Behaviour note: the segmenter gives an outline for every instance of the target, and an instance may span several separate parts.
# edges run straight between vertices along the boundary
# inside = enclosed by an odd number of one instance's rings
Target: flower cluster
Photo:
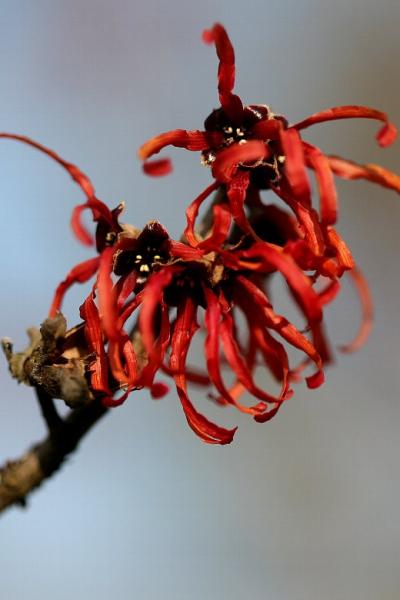
[[[120,406],[134,389],[148,388],[154,398],[164,396],[168,387],[157,379],[160,372],[173,379],[189,426],[207,443],[230,443],[235,432],[213,423],[195,408],[188,395],[188,382],[215,388],[208,396],[221,405],[231,405],[262,423],[272,418],[293,392],[292,387],[307,369],[306,382],[309,388],[319,387],[324,381],[323,367],[330,361],[330,349],[323,327],[323,310],[340,292],[340,277],[348,271],[359,290],[363,308],[362,325],[356,338],[342,350],[351,351],[362,345],[371,324],[372,310],[368,288],[346,244],[335,228],[338,202],[334,178],[365,179],[400,193],[400,177],[376,165],[360,165],[325,153],[302,139],[301,132],[309,126],[334,119],[367,118],[383,122],[376,138],[381,146],[388,146],[396,138],[396,129],[379,110],[356,106],[342,106],[321,111],[293,125],[265,105],[245,105],[234,92],[235,68],[234,50],[224,28],[218,24],[202,35],[205,43],[214,43],[219,60],[218,87],[220,106],[205,119],[204,131],[177,129],[151,138],[138,150],[147,175],[167,175],[172,168],[169,159],[147,160],[168,145],[201,152],[201,162],[210,168],[214,181],[186,208],[187,225],[179,241],[173,240],[158,221],[149,222],[142,230],[120,223],[122,204],[112,211],[98,199],[88,176],[47,148],[27,138],[10,134],[0,135],[28,143],[53,158],[68,171],[87,197],[85,202],[74,209],[71,227],[81,242],[96,245],[97,255],[74,267],[56,289],[49,316],[57,315],[69,286],[95,278],[92,290],[80,308],[87,346],[87,374],[92,395],[101,397],[106,406]],[[301,329],[275,310],[269,292],[269,283],[273,273],[283,278],[304,322]],[[204,332],[204,364],[201,371],[188,367],[186,358],[197,330]],[[261,364],[278,383],[276,394],[265,390],[254,375]],[[94,241],[81,222],[81,212],[89,208],[97,224]],[[308,170],[315,174],[320,206],[314,206]],[[210,205],[200,227],[196,225],[200,209],[207,200]],[[275,202],[266,204],[260,194],[266,189],[275,194]],[[257,400],[251,405],[240,399],[246,390]],[[293,365],[289,350],[294,347],[302,357]],[[229,368],[233,376],[227,384],[225,369]]]

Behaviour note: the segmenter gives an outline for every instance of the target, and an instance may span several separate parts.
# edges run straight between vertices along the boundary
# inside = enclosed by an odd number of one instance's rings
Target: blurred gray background
[[[198,407],[225,425],[240,424],[234,444],[222,448],[203,445],[188,428],[175,393],[156,403],[140,392],[93,430],[62,471],[31,498],[27,512],[13,508],[0,519],[0,596],[8,600],[79,599],[209,600],[250,598],[260,600],[397,600],[400,596],[399,452],[400,398],[399,300],[400,204],[396,194],[358,181],[341,183],[341,231],[370,280],[376,307],[376,322],[370,342],[357,355],[339,356],[322,389],[310,392],[302,384],[275,420],[260,426],[242,415],[212,408],[200,392],[193,393]],[[167,179],[154,180],[142,176],[135,150],[153,134],[176,127],[196,128],[217,102],[215,52],[200,42],[201,30],[219,20],[225,24],[235,45],[238,65],[237,90],[248,103],[267,103],[293,121],[328,106],[357,103],[380,107],[400,125],[399,42],[400,3],[396,0],[330,0],[186,1],[0,0],[0,129],[27,134],[57,150],[91,176],[100,197],[113,207],[122,200],[127,202],[126,220],[139,226],[156,217],[178,236],[184,222],[183,208],[209,182],[209,171],[198,166],[198,155],[173,150],[175,173]],[[2,199],[0,336],[9,335],[20,349],[26,344],[25,328],[44,319],[54,287],[72,265],[92,255],[73,239],[68,224],[72,207],[83,198],[68,176],[47,158],[14,142],[0,141],[0,186]],[[10,379],[4,361],[0,359],[0,457],[13,458],[45,433],[32,393]],[[306,132],[305,137],[330,152],[400,170],[399,146],[381,151],[374,142],[376,123],[356,121],[322,125]],[[328,313],[328,325],[334,345],[346,341],[358,327],[358,304],[347,286],[342,297]],[[75,322],[86,289],[76,286],[64,308],[71,324]]]

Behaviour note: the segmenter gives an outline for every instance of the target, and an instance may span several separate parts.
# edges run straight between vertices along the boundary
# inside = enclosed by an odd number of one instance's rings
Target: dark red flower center
[[[129,249],[117,252],[114,261],[114,266],[113,270],[116,275],[125,275],[134,271],[137,273],[137,284],[143,284],[154,270],[156,266],[165,264],[170,258],[170,239],[166,230],[157,222],[152,222],[144,228],[137,238],[132,239]]]
[[[273,114],[267,105],[249,105],[244,107],[241,121],[237,124],[231,121],[222,108],[214,110],[206,119],[204,125],[206,131],[218,132],[223,134],[223,141],[219,146],[210,148],[202,152],[202,163],[210,167],[215,160],[218,152],[234,144],[244,144],[251,140],[261,139],[259,135],[254,130],[255,125],[263,121],[273,119],[281,121],[286,128],[287,122],[283,116]],[[262,139],[272,152],[267,159],[261,159],[251,163],[240,163],[240,169],[250,170],[252,182],[259,188],[268,188],[271,182],[276,183],[280,178],[285,158],[280,151],[279,144],[272,140]]]

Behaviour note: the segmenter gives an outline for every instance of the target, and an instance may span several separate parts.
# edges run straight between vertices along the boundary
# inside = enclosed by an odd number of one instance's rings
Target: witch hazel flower
[[[302,131],[313,125],[333,120],[356,118],[374,119],[383,123],[376,136],[382,148],[394,143],[397,132],[385,113],[372,108],[351,105],[330,108],[314,114],[290,126],[286,117],[273,112],[269,106],[262,104],[245,105],[233,91],[235,82],[235,59],[233,47],[225,30],[219,23],[211,28],[203,33],[203,40],[208,44],[214,44],[219,59],[218,78],[218,88],[220,107],[212,111],[205,121],[203,131],[179,129],[160,134],[143,144],[139,151],[139,157],[144,161],[144,171],[151,175],[165,175],[171,168],[168,160],[152,161],[147,160],[168,145],[201,152],[201,162],[210,167],[217,184],[226,190],[227,202],[234,219],[244,232],[254,234],[244,208],[254,190],[271,190],[296,214],[304,241],[315,257],[323,257],[330,229],[336,222],[338,201],[333,175],[343,178],[362,178],[400,192],[399,178],[389,171],[374,165],[361,165],[324,154],[319,148],[303,140],[301,136]],[[308,170],[315,173],[319,194],[319,211],[313,206],[311,185],[308,176]]]
[[[295,219],[275,206],[263,207],[263,227],[267,224],[275,243],[254,241],[250,236],[235,240],[232,215],[224,204],[213,206],[213,226],[200,241],[189,225],[184,234],[191,244],[172,240],[161,223],[151,222],[139,233],[127,230],[119,234],[116,243],[103,252],[95,292],[88,297],[80,311],[94,358],[90,366],[92,388],[102,395],[106,406],[116,406],[124,402],[131,390],[148,387],[154,397],[161,397],[167,389],[154,379],[160,371],[173,379],[188,424],[204,442],[216,444],[230,443],[235,432],[212,422],[192,404],[188,388],[189,382],[209,388],[208,395],[223,406],[231,406],[261,422],[269,421],[293,394],[292,387],[312,364],[315,368],[305,377],[308,388],[318,388],[324,381],[323,367],[330,361],[330,351],[323,327],[323,310],[336,296],[340,287],[338,281],[326,279],[324,287],[317,286],[317,278],[309,276],[291,255],[290,248],[298,236]],[[274,309],[268,289],[273,274],[283,278],[303,318],[303,326],[296,326]],[[198,330],[203,333],[204,363],[200,371],[187,366],[187,356]],[[262,365],[280,385],[280,391],[275,394],[256,382],[255,371]],[[112,397],[113,380],[126,390],[121,397]],[[370,322],[368,290],[364,289],[365,318]],[[227,384],[223,375],[226,365],[234,376],[234,383]],[[289,358],[289,348],[298,350],[301,359],[294,363]],[[366,332],[366,321],[352,345],[358,345]],[[245,392],[257,399],[254,405],[240,400]],[[355,271],[361,291],[365,282]],[[244,318],[245,327],[239,327],[240,317]]]
[[[323,337],[321,326],[323,297],[314,290],[310,280],[290,256],[273,244],[254,244],[249,248],[232,247],[227,241],[221,250],[220,238],[232,217],[224,207],[216,206],[214,230],[197,248],[172,240],[158,222],[149,223],[138,236],[120,234],[116,244],[104,251],[95,288],[98,300],[91,293],[81,308],[91,349],[95,357],[90,367],[93,388],[102,393],[107,407],[122,404],[131,390],[146,387],[158,391],[160,384],[154,384],[154,378],[160,371],[173,378],[181,404],[190,427],[204,442],[226,444],[232,440],[235,430],[228,430],[212,422],[195,408],[188,394],[188,381],[215,388],[213,396],[222,405],[231,405],[260,422],[269,420],[277,413],[283,402],[292,396],[291,382],[298,367],[290,365],[287,347],[295,347],[305,357],[304,364],[314,363],[316,370],[306,378],[309,388],[318,387],[323,381],[324,358],[320,353]],[[275,271],[284,277],[305,319],[305,328],[311,332],[312,340],[275,310],[265,289],[265,279]],[[200,372],[186,366],[187,356],[200,321],[205,334],[204,343],[205,364]],[[261,362],[280,384],[280,392],[274,395],[258,385],[254,378],[254,370]],[[112,379],[123,383],[127,390],[121,398],[111,398],[110,393]],[[236,323],[239,310],[247,323],[247,343],[243,343]],[[237,381],[230,387],[224,382],[222,363],[228,364]],[[249,406],[240,402],[240,397],[245,390],[257,399],[257,403]],[[127,322],[132,326],[132,317],[136,318],[132,329],[138,336],[128,334],[125,328]]]

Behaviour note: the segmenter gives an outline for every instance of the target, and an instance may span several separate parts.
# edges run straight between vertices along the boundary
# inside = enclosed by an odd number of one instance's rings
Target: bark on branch
[[[84,406],[74,410],[64,419],[53,420],[47,437],[29,449],[20,459],[7,462],[0,470],[0,512],[15,504],[25,505],[27,495],[42,484],[42,482],[60,468],[67,456],[77,448],[80,441],[85,435],[100,419],[108,411],[99,400],[94,400]]]

